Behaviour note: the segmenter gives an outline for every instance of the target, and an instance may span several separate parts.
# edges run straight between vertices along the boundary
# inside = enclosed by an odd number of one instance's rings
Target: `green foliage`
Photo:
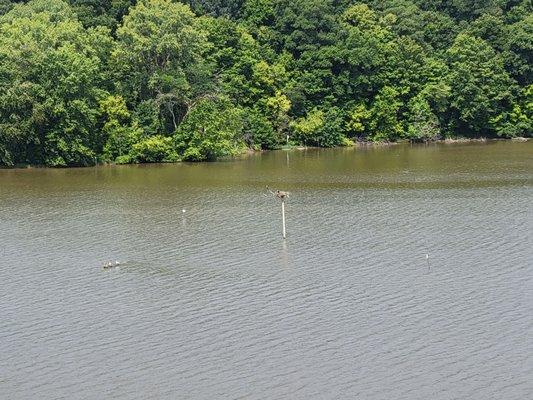
[[[274,95],[265,99],[263,107],[267,116],[275,128],[277,132],[279,137],[281,138],[287,133],[290,120],[288,113],[291,107],[291,103],[287,96],[280,91],[276,91]]]
[[[281,139],[270,122],[259,110],[252,108],[243,110],[243,138],[248,147],[255,149],[274,149],[279,147],[281,143]]]
[[[368,125],[368,131],[372,139],[377,141],[384,140],[395,140],[403,137],[403,129],[399,113],[400,109],[403,105],[399,99],[400,93],[395,89],[386,85],[380,91],[375,98],[370,111],[370,117]]]
[[[338,45],[337,60],[342,71],[335,79],[335,87],[339,97],[345,102],[358,101],[375,96],[386,80],[387,69],[392,70],[387,64],[392,50],[390,44],[395,37],[380,20],[378,14],[365,4],[357,4],[347,9],[341,17],[344,34],[342,41]]]
[[[124,19],[123,25],[117,30],[117,42],[113,57],[113,64],[119,76],[121,90],[128,101],[134,104],[150,103],[153,115],[147,119],[160,120],[161,133],[170,134],[176,130],[181,119],[195,99],[204,93],[205,86],[209,86],[209,66],[203,55],[209,47],[205,33],[201,28],[196,18],[188,6],[168,0],[141,0],[136,5]],[[143,111],[148,109],[144,106]]]
[[[449,15],[431,10],[423,10],[413,2],[408,0],[397,0],[395,1],[373,1],[372,5],[375,9],[379,10],[381,15],[385,16],[389,22],[389,29],[395,33],[395,35],[402,37],[408,37],[429,50],[443,50],[450,46],[454,38],[458,32],[459,26]]]
[[[336,107],[331,107],[326,110],[325,115],[324,123],[320,132],[317,142],[318,145],[324,147],[330,147],[344,145],[346,144],[345,140],[344,131],[343,129],[345,124],[344,120],[345,116],[340,108]]]
[[[311,110],[307,116],[297,119],[291,126],[295,134],[294,139],[300,143],[307,145],[326,147],[338,146],[343,144],[345,138],[343,134],[344,128],[343,114],[338,108],[333,107],[326,110],[316,109]]]
[[[137,121],[132,121],[131,114],[127,108],[125,101],[121,96],[110,96],[100,101],[100,111],[103,118],[103,125],[101,129],[106,139],[105,145],[103,151],[104,158],[111,161],[119,158],[124,161],[123,157],[132,151],[132,147],[135,143],[139,142],[143,135],[142,131],[139,127]]]
[[[279,50],[284,49],[289,51],[297,58],[304,52],[317,50],[321,46],[334,43],[337,25],[334,13],[333,0],[276,0],[273,4],[273,12],[276,17],[274,20],[274,30],[276,34],[275,40]]]
[[[245,0],[243,5],[242,16],[244,21],[249,25],[253,27],[258,27],[272,24],[274,16],[274,0]]]
[[[504,50],[506,65],[509,72],[518,82],[524,86],[533,84],[533,13],[531,10],[524,18],[505,28],[507,34],[505,38],[505,42],[502,46]]]
[[[324,125],[325,119],[323,110],[314,109],[309,112],[307,116],[300,118],[293,122],[291,127],[295,134],[295,139],[304,144],[305,145],[307,144],[318,145],[318,140],[321,131]]]
[[[407,132],[407,136],[410,140],[417,141],[425,141],[436,140],[440,135],[440,128],[438,118],[434,113],[427,99],[426,100],[422,94],[413,98],[408,105],[409,111],[409,120]]]
[[[366,134],[370,134],[367,131],[370,119],[372,117],[372,113],[364,103],[360,103],[351,108],[347,113],[347,119],[345,127],[346,131],[350,137],[361,137]]]
[[[450,73],[447,78],[448,84],[451,88],[451,109],[458,117],[455,123],[464,130],[474,133],[481,134],[487,133],[490,128],[489,121],[509,107],[513,99],[514,83],[504,68],[502,59],[486,42],[481,39],[464,34],[460,34],[456,39],[453,45],[447,52],[447,57],[450,68]]]
[[[59,0],[35,0],[23,5],[18,5],[0,19],[0,157],[3,164],[10,165],[17,163],[31,162],[53,166],[86,165],[93,164],[97,153],[101,151],[101,133],[97,128],[99,113],[98,101],[106,93],[107,77],[103,59],[111,41],[106,30],[102,28],[85,30],[77,20],[67,4]]]
[[[206,160],[211,161],[221,157],[236,155],[244,146],[243,137],[243,119],[242,110],[235,108],[228,99],[208,97],[200,100],[186,117],[174,136],[174,140],[179,153],[184,160],[191,161],[201,161]]]
[[[129,7],[135,4],[136,0],[70,0],[73,10],[78,16],[79,20],[87,27],[94,26],[105,26],[114,31],[124,15],[128,12]]]
[[[179,158],[174,149],[172,138],[168,137],[164,137],[160,135],[156,135],[145,139],[133,145],[129,158],[132,162],[141,163],[150,163],[173,162],[178,160]],[[121,158],[118,158],[119,164],[125,159]]]
[[[10,0],[0,0],[0,16],[1,16],[7,13],[13,8],[14,4],[14,2]]]
[[[209,42],[213,44],[207,56],[214,66],[218,81],[224,92],[238,104],[245,107],[252,107],[265,98],[273,95],[282,88],[287,79],[287,73],[284,67],[280,62],[272,63],[266,60],[259,44],[243,27],[225,18],[202,18],[200,21],[202,28],[206,31]]]
[[[243,4],[243,0],[185,0],[182,2],[189,4],[196,13],[214,16],[237,17],[239,14]]]
[[[355,2],[344,0],[41,0],[0,0],[0,166],[30,163],[57,166],[90,165],[97,161],[124,163],[187,160],[210,160],[239,153],[243,148],[264,149],[278,148],[286,143],[325,146],[345,145],[354,140],[392,141],[402,139],[425,141],[445,136],[486,136],[503,137],[532,136],[533,7],[530,0],[368,0]]]
[[[519,136],[528,137],[533,136],[533,84],[524,89],[519,98],[517,103],[514,103],[512,109],[504,112],[491,119],[490,122],[499,136],[510,138]]]

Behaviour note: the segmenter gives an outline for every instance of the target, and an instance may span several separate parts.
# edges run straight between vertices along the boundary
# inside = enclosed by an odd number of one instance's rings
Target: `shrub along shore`
[[[0,0],[0,166],[35,165],[62,167],[114,163],[205,161],[241,154],[248,149],[256,151],[292,146],[330,147],[369,143],[490,138],[529,138],[533,132],[533,13],[531,0],[452,1],[432,0],[194,0],[184,1],[158,0],[83,1],[45,0],[20,1]]]

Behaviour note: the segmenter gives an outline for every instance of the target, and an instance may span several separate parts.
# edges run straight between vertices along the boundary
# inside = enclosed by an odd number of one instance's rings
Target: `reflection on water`
[[[3,399],[104,398],[108,399],[243,398],[337,399],[342,398],[385,399],[524,399],[533,397],[532,288],[532,143],[496,143],[273,152],[221,163],[106,167],[60,170],[0,170],[0,392]],[[282,241],[279,200],[264,196],[266,185],[292,192],[287,207],[288,240]],[[121,268],[101,269],[104,262],[121,260]]]

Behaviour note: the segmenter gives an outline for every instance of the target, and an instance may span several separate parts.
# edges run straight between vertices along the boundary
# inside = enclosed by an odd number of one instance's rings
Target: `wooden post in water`
[[[282,211],[282,229],[283,239],[286,239],[286,231],[285,212],[285,202],[284,198],[281,199]]]
[[[288,192],[277,190],[274,192],[267,187],[267,190],[272,194],[281,200],[282,208],[282,233],[283,239],[286,239],[286,228],[285,209],[285,199],[289,197],[289,192]]]

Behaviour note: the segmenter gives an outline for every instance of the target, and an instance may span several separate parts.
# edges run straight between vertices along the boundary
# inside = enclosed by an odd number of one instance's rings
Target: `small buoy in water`
[[[187,211],[184,209],[182,209],[182,213],[185,213]]]

